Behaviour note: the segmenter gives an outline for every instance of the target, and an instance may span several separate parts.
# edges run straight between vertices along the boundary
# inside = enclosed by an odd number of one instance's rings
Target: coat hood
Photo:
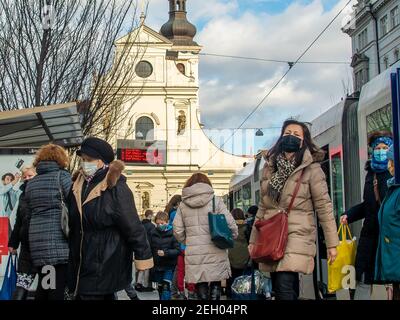
[[[214,192],[213,188],[209,185],[204,183],[197,183],[190,187],[184,188],[182,192],[182,201],[188,206],[192,208],[200,208],[205,206],[211,201],[214,196]]]

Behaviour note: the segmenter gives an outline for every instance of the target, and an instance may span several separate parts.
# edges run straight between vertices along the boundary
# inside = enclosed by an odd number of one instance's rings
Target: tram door
[[[317,235],[317,253],[315,259],[315,266],[313,275],[314,285],[315,299],[335,299],[336,295],[328,293],[327,261],[327,249],[324,237],[323,230],[316,215]],[[321,148],[325,151],[325,158],[321,163],[321,167],[325,174],[329,193],[332,199],[331,180],[331,174],[332,170],[329,157],[329,144]]]

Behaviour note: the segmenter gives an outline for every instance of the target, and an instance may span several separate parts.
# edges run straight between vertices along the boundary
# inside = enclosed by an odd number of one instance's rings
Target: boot
[[[197,295],[199,300],[209,300],[209,290],[208,283],[198,283],[197,285],[196,283]]]
[[[211,283],[210,288],[210,300],[220,300],[221,294],[221,283]]]
[[[162,300],[162,294],[163,288],[162,283],[159,283],[158,286],[157,290],[159,295],[159,300]]]
[[[14,292],[13,293],[12,300],[25,300],[27,299],[28,291],[26,289],[17,286]]]
[[[171,292],[170,283],[165,281],[164,281],[162,283],[162,291],[160,300],[171,300]]]

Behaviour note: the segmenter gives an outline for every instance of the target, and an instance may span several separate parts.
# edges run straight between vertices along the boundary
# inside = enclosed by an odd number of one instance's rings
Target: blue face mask
[[[160,224],[157,226],[159,230],[164,232],[169,230],[172,229],[172,226],[168,224]]]
[[[380,150],[375,150],[373,151],[373,155],[374,159],[378,162],[386,162],[388,160],[387,155],[387,150],[383,149],[378,149]]]

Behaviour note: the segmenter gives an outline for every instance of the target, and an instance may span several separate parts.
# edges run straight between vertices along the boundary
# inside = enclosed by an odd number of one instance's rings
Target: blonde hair
[[[36,168],[32,165],[25,165],[27,166],[23,166],[21,169],[22,174],[23,174],[28,171],[34,171],[32,172],[36,173]]]

